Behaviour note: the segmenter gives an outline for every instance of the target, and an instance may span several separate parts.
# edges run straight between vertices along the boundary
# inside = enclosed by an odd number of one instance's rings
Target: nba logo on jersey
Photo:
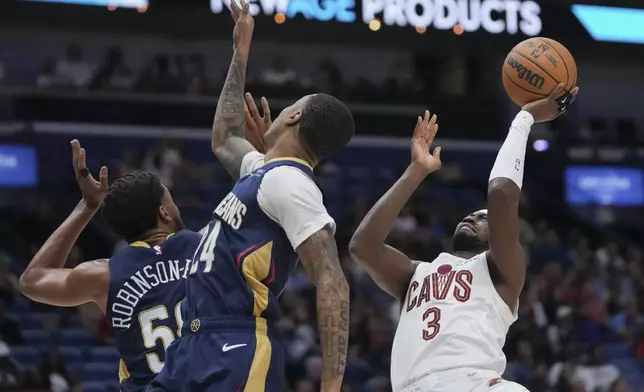
[[[157,255],[161,255],[162,253],[161,247],[159,246],[154,246],[153,248]]]
[[[520,169],[521,164],[521,160],[517,158],[515,161],[514,168],[517,171],[521,170]]]

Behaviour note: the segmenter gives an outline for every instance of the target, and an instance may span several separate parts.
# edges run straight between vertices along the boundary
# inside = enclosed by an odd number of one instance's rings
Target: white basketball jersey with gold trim
[[[505,371],[506,359],[502,350],[509,327],[516,319],[516,315],[500,297],[491,279],[485,253],[478,254],[470,259],[463,259],[447,253],[442,253],[431,263],[422,263],[418,266],[412,279],[404,302],[392,349],[391,368],[391,378],[394,392],[400,391],[409,385],[433,373],[451,369],[468,368],[494,371],[500,375]]]

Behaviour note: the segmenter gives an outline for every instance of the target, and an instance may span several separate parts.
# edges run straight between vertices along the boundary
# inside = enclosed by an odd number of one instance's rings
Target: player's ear
[[[301,119],[302,115],[302,111],[298,109],[290,113],[289,114],[286,120],[286,124],[289,126],[294,126],[298,124]]]
[[[172,219],[166,208],[163,205],[159,207],[159,217],[162,222],[167,223],[171,222],[173,220]]]

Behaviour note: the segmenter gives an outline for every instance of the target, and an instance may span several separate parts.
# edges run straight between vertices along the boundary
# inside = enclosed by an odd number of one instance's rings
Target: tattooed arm
[[[340,391],[346,364],[349,333],[349,287],[340,265],[336,244],[331,228],[327,226],[311,236],[296,249],[301,262],[308,275],[316,287],[316,300],[318,324],[322,354],[323,366],[321,391]]]
[[[219,98],[213,123],[211,145],[212,150],[229,174],[235,179],[240,178],[240,170],[243,158],[248,153],[255,150],[251,144],[245,140],[244,123],[245,114],[244,109],[245,102],[244,97],[244,89],[247,65],[250,49],[250,45],[254,27],[254,22],[247,5],[243,1],[241,10],[233,0],[230,8],[235,21],[234,38],[234,52],[225,82]]]
[[[322,350],[323,366],[322,391],[339,392],[344,373],[347,351],[349,324],[349,287],[340,266],[336,244],[333,236],[336,223],[328,213],[323,203],[322,193],[310,176],[299,169],[291,166],[279,166],[265,173],[258,194],[258,203],[263,212],[282,227],[292,246],[297,253],[302,264],[317,290],[317,313]]]

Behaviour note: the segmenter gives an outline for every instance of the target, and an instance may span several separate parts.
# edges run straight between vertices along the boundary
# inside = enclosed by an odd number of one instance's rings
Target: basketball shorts
[[[261,318],[244,318],[242,319],[224,319],[212,320],[196,319],[184,323],[181,337],[167,349],[165,366],[145,391],[147,392],[284,392],[285,351],[278,339],[272,338],[266,320]]]
[[[498,373],[490,370],[481,370],[465,368],[458,368],[460,369],[449,370],[431,374],[413,383],[400,392],[509,392],[529,392],[528,389],[517,383],[502,379]]]

